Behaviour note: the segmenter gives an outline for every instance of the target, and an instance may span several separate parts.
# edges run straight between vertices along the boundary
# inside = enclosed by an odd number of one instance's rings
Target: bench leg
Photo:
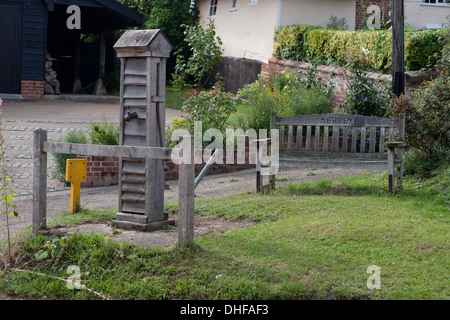
[[[398,191],[399,190],[401,190],[403,186],[403,149],[399,149],[398,152],[398,159],[400,159],[400,163],[397,169],[397,180],[396,182]]]
[[[394,180],[395,158],[394,154],[394,150],[393,148],[389,148],[388,151],[388,164],[387,162],[388,168],[388,189],[390,193],[395,194]]]

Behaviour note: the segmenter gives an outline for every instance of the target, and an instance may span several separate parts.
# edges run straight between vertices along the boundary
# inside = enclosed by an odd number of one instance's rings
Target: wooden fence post
[[[194,184],[195,178],[194,151],[193,137],[189,136],[186,136],[182,139],[190,139],[191,152],[189,163],[180,162],[179,169],[179,208],[178,231],[178,246],[193,244],[194,238],[194,192],[195,188]],[[187,150],[183,150],[184,153]]]
[[[33,205],[32,228],[32,232],[36,233],[46,228],[46,219],[47,189],[47,153],[43,149],[44,144],[47,140],[47,131],[42,129],[38,129],[33,132],[34,144],[34,157],[33,180]]]

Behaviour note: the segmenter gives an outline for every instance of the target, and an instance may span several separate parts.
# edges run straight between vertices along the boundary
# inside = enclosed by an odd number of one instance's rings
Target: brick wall
[[[318,65],[316,69],[316,75],[321,78],[323,83],[328,83],[330,78],[334,86],[333,92],[335,97],[335,102],[340,102],[345,99],[346,83],[346,78],[351,74],[346,68],[333,66]],[[310,63],[290,60],[283,60],[272,57],[268,62],[268,64],[262,64],[261,73],[266,79],[272,73],[278,73],[286,69],[295,70],[299,70],[307,72],[311,65]],[[370,79],[375,79],[388,82],[392,82],[392,77],[388,75],[373,73],[369,73],[368,75]]]
[[[44,81],[25,80],[21,80],[21,94],[24,99],[42,99],[44,95]]]
[[[245,164],[237,164],[238,150],[234,149],[234,164],[227,163],[226,156],[226,149],[222,149],[222,164],[217,163],[213,163],[207,171],[206,175],[220,174],[233,172],[246,169],[255,169],[256,164],[250,163],[255,161],[249,161],[250,150],[249,152],[249,147],[245,147]],[[179,166],[175,164],[171,161],[167,161],[166,164],[169,170],[165,172],[165,179],[169,181],[170,180],[178,180]],[[195,176],[197,177],[200,172],[202,171],[206,164],[204,160],[201,164],[195,164]],[[196,150],[196,155],[201,157],[203,150]],[[242,153],[242,150],[238,151]]]
[[[323,83],[328,83],[329,79],[331,79],[335,87],[333,92],[335,97],[335,101],[338,103],[345,99],[346,83],[346,77],[351,74],[346,68],[340,67],[322,65],[318,65],[316,69],[316,75],[322,78]],[[262,76],[267,79],[271,73],[278,73],[287,70],[299,70],[307,72],[311,64],[305,62],[289,60],[283,60],[272,57],[267,64],[262,63],[261,72]],[[423,82],[436,78],[439,74],[436,70],[422,72],[416,71],[411,71],[405,72],[405,95],[409,100],[412,94],[415,89],[420,88]],[[369,79],[378,80],[388,83],[392,82],[392,76],[390,75],[374,73],[368,73]]]
[[[82,187],[93,187],[104,186],[117,185],[119,178],[119,159],[115,157],[95,156],[76,156],[77,159],[87,159],[87,182],[82,183]]]
[[[82,187],[93,187],[117,185],[119,178],[119,159],[115,157],[93,156],[76,156],[77,159],[87,159],[87,181],[81,184]],[[250,152],[248,146],[245,149],[245,164],[237,164],[238,150],[234,149],[234,164],[227,163],[226,158],[226,150],[223,150],[223,159],[222,164],[214,163],[209,169],[207,175],[233,172],[245,169],[254,169],[255,165],[249,159]],[[169,170],[165,172],[165,180],[177,180],[179,166],[168,160],[166,164]],[[195,164],[195,175],[197,176],[205,166],[206,162],[203,161],[201,164]],[[200,154],[204,150],[197,150]]]
[[[360,30],[366,27],[367,18],[372,14],[367,14],[367,8],[372,5],[376,5],[380,7],[382,15],[384,15],[384,20],[389,22],[390,18],[389,17],[390,7],[389,7],[391,0],[356,0],[356,11],[355,26],[355,30]]]

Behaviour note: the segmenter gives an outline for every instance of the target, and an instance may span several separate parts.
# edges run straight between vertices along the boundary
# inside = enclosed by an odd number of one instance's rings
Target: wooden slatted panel
[[[126,212],[137,214],[145,214],[145,203],[140,203],[130,202],[123,200],[122,201],[122,208],[121,212],[128,213]]]
[[[293,127],[291,124],[288,128],[288,141],[287,150],[292,150],[292,146],[293,132]]]
[[[343,139],[343,143],[342,152],[346,153],[348,150],[348,134],[349,130],[348,127],[344,127],[342,128],[343,132],[342,139]]]
[[[297,126],[296,144],[296,149],[297,151],[301,151],[302,145],[302,133],[303,135],[302,128],[303,130],[302,126]]]
[[[340,127],[334,126],[332,132],[332,152],[338,152],[339,144],[339,128]]]
[[[146,121],[145,120],[133,119],[130,121],[125,121],[124,124],[124,133],[125,135],[136,136],[141,136],[145,137],[146,135]]]
[[[126,182],[124,181],[122,185],[122,192],[138,193],[143,194],[145,193],[145,183],[138,183],[132,182],[134,183]]]
[[[142,119],[145,120],[146,118],[146,111],[144,108],[136,107],[125,107],[124,109],[124,113],[128,112],[129,111],[131,113],[136,112],[137,116],[137,119],[142,120]],[[124,129],[125,123],[125,121],[123,121],[124,124],[122,126]]]
[[[127,160],[123,160],[123,164],[122,171],[123,173],[127,173],[137,175],[145,175],[145,168],[144,161],[140,162],[133,161]]]
[[[371,127],[370,130],[369,153],[374,153],[375,151],[376,137],[377,127]]]
[[[315,126],[315,134],[314,147],[314,151],[317,152],[319,151],[320,139],[320,126]]]
[[[147,105],[146,97],[142,99],[124,99],[124,106],[127,107],[136,107],[145,109]]]
[[[360,153],[365,153],[366,145],[366,127],[362,127],[361,130],[360,147]]]
[[[385,133],[385,129],[386,131],[385,127],[380,127],[380,135],[379,148],[379,152],[380,154],[384,153]]]
[[[145,76],[133,75],[125,75],[124,85],[128,86],[131,85],[142,86],[146,86],[146,78]]]
[[[284,151],[284,135],[285,127],[286,126],[282,125],[280,127],[280,151]]]
[[[310,151],[311,134],[311,126],[308,125],[307,127],[305,148],[305,151]]]
[[[358,128],[354,127],[350,130],[352,130],[351,134],[352,136],[351,149],[351,153],[356,153],[356,147],[357,133],[357,129]]]
[[[122,201],[132,202],[139,203],[145,203],[145,195],[143,194],[131,192],[122,192]]]
[[[124,89],[124,98],[127,99],[146,99],[147,95],[145,86],[125,86]]]
[[[140,136],[124,135],[123,140],[123,144],[126,146],[147,146],[146,141],[146,137],[144,136]]]
[[[134,58],[130,58],[125,60],[126,64],[124,72],[125,75],[136,75],[145,76],[147,75],[146,70],[146,60],[144,59],[138,58],[132,59]]]
[[[136,183],[138,184],[145,183],[145,176],[144,174],[128,173],[123,173],[122,176],[122,182],[125,183]]]
[[[323,141],[323,152],[328,152],[328,142],[329,130],[329,126],[325,126],[324,128]]]
[[[389,128],[389,142],[395,141],[394,140],[394,128],[390,127],[392,128]]]

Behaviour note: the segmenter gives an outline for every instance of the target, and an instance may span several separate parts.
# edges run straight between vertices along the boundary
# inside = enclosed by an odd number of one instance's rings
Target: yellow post
[[[70,209],[70,213],[72,214],[79,211],[80,207],[80,194],[81,182],[85,182],[86,180],[87,164],[86,160],[82,159],[67,159],[66,162],[66,178],[65,176],[66,181],[71,183],[71,190]]]

